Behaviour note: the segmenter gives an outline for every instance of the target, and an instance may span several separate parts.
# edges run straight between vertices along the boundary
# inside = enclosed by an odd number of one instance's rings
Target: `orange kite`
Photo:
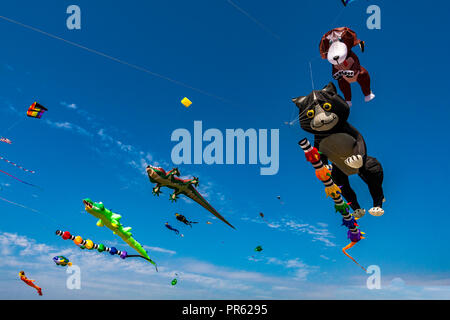
[[[20,271],[19,275],[21,280],[27,284],[27,285],[32,287],[36,289],[39,295],[42,296],[42,289],[36,285],[34,284],[35,280],[28,279],[25,275],[24,271]]]

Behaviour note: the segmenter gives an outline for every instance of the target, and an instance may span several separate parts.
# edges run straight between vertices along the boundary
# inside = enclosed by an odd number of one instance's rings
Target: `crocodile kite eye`
[[[309,119],[310,117],[310,119],[314,117],[314,110],[308,110],[306,114]]]
[[[323,106],[323,109],[326,111],[330,111],[332,107],[333,106],[329,103],[325,103]]]

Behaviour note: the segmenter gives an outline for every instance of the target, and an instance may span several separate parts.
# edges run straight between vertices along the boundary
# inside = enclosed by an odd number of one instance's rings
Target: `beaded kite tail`
[[[305,138],[298,143],[305,153],[306,160],[311,163],[315,170],[316,176],[324,184],[327,197],[330,196],[333,200],[335,204],[335,210],[341,214],[343,219],[341,224],[348,228],[347,237],[352,242],[342,249],[344,254],[351,259],[363,269],[366,270],[354,260],[346,251],[351,248],[364,237],[362,236],[364,233],[360,231],[356,220],[350,212],[349,203],[346,203],[342,197],[340,188],[333,182],[330,170],[324,166],[321,160],[320,153],[316,148],[311,146],[310,142]]]
[[[102,244],[95,244],[92,240],[88,239],[84,239],[79,236],[75,236],[66,231],[57,230],[55,233],[57,236],[61,236],[63,240],[71,240],[78,246],[82,249],[92,250],[96,250],[101,253],[102,252],[107,252],[112,255],[116,255],[123,259],[137,257],[147,260],[155,266],[157,273],[158,269],[156,263],[150,259],[140,255],[130,255],[125,251],[121,251],[114,247],[108,247]]]

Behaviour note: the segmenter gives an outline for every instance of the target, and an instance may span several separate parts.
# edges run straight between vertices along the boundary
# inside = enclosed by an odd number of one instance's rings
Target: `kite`
[[[342,225],[348,228],[347,237],[352,242],[342,249],[343,253],[357,264],[364,270],[367,270],[360,265],[354,258],[349,255],[346,251],[351,248],[363,238],[364,233],[360,231],[359,227],[354,216],[349,211],[350,207],[348,202],[347,204],[342,197],[340,188],[333,182],[329,169],[324,166],[321,160],[321,155],[315,147],[312,147],[308,140],[305,138],[299,142],[299,144],[305,153],[307,161],[311,163],[316,171],[316,177],[323,182],[327,196],[331,196],[335,204],[335,210],[341,214],[343,219],[342,221]]]
[[[169,199],[173,202],[178,199],[178,195],[182,194],[192,199],[218,218],[234,229],[236,229],[211,206],[196,189],[195,186],[198,186],[199,182],[198,178],[194,177],[193,179],[183,179],[179,178],[180,174],[179,170],[175,168],[166,173],[164,169],[158,167],[154,167],[149,165],[146,169],[149,179],[151,183],[156,183],[156,185],[153,189],[153,194],[157,196],[161,193],[160,189],[163,187],[167,187],[174,190]]]
[[[177,285],[178,281],[177,277],[178,279],[178,273],[175,273],[175,278],[171,281],[171,285],[173,286]]]
[[[179,230],[178,230],[174,228],[167,222],[165,224],[166,228],[170,230],[175,232],[176,234],[182,236],[180,237],[184,237],[184,235],[182,234],[180,234]]]
[[[285,203],[281,200],[281,196],[277,196],[277,198],[280,202],[281,206],[282,205]]]
[[[351,3],[357,1],[355,0],[341,0],[341,2],[342,2],[344,6],[346,6]]]
[[[258,252],[264,251],[263,250],[262,246],[257,246],[254,250]]]
[[[125,227],[120,223],[121,215],[114,213],[106,208],[104,206],[102,202],[96,203],[89,199],[84,199],[83,202],[85,206],[85,210],[90,214],[99,219],[97,222],[97,226],[101,227],[105,226],[112,231],[117,235],[131,247],[137,251],[142,257],[154,265],[157,271],[156,263],[148,256],[147,251],[143,248],[141,244],[134,239],[131,232],[130,233],[131,227]],[[115,252],[117,249],[112,251]]]
[[[54,258],[53,256],[53,261],[54,261],[56,265],[64,267],[67,266],[72,266],[72,263],[66,257],[62,256],[55,256]]]
[[[269,224],[267,220],[265,218],[263,213],[261,213],[259,214],[263,221],[264,221],[268,224]]]
[[[192,106],[192,102],[186,97],[184,97],[181,101],[181,102],[184,106],[188,108],[191,104]]]
[[[368,71],[360,65],[359,59],[356,54],[351,49],[358,45],[364,53],[365,43],[357,38],[356,32],[346,27],[341,27],[330,30],[322,36],[319,47],[320,54],[323,59],[327,59],[332,66],[332,77],[337,80],[340,88],[348,105],[352,106],[352,96],[351,83],[358,82],[365,97],[365,103],[372,100],[376,97],[371,90],[371,80]]]
[[[25,273],[24,271],[20,271],[19,273],[20,279],[24,282],[29,286],[35,288],[40,296],[42,296],[42,289],[36,285],[34,284],[35,280],[28,279],[25,275]]]
[[[384,214],[382,207],[384,200],[383,182],[384,176],[382,165],[377,159],[368,155],[365,139],[360,132],[346,121],[350,114],[350,108],[343,98],[337,94],[337,89],[331,82],[321,90],[315,90],[309,95],[292,99],[299,109],[300,125],[302,129],[314,135],[314,145],[321,154],[321,158],[324,165],[328,165],[328,159],[332,163],[328,168],[324,167],[323,171],[316,170],[316,174],[319,179],[324,180],[329,172],[324,170],[331,171],[331,175],[337,186],[342,186],[340,190],[345,200],[351,203],[351,207],[358,218],[365,212],[358,202],[357,196],[350,184],[349,176],[358,175],[368,187],[374,204],[369,211],[370,215],[379,216]],[[332,191],[331,187],[326,189],[328,197]]]
[[[6,138],[2,137],[0,138],[0,142],[3,142],[8,144],[12,144],[12,141]]]
[[[108,247],[103,244],[95,244],[92,240],[88,239],[84,239],[80,236],[73,236],[70,232],[66,231],[57,230],[55,235],[61,236],[63,240],[72,240],[80,249],[95,250],[99,252],[107,252],[112,255],[116,255],[123,259],[135,257],[144,259],[150,262],[155,265],[157,271],[156,264],[148,258],[140,255],[130,255],[125,251],[121,251],[114,247]],[[71,264],[67,259],[62,256],[52,258],[58,264],[55,259],[63,258],[67,260],[69,267]]]
[[[33,170],[30,170],[23,167],[1,156],[0,155],[0,160],[2,160],[10,164],[19,168],[20,169],[21,169],[26,172],[34,174],[35,173],[37,173]]]
[[[197,224],[198,222],[191,221],[187,220],[188,219],[184,216],[178,213],[175,213],[176,219],[181,222],[185,224],[185,225],[189,225],[192,229],[192,224]]]
[[[172,279],[171,284],[173,286],[177,285],[180,280],[179,278],[180,278],[179,274],[175,272],[174,274],[174,278]]]
[[[39,188],[38,186],[32,184],[19,179],[16,177],[4,171],[0,170],[0,172],[1,172],[20,182],[27,185],[34,187]]]
[[[208,221],[205,223],[211,225],[212,223],[213,222]]]
[[[48,109],[36,102],[34,102],[29,108],[27,112],[27,116],[30,117],[40,119],[45,111],[48,111]]]

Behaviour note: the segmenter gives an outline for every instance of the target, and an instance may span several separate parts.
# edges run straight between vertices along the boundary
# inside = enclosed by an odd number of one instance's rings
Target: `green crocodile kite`
[[[123,239],[128,245],[137,251],[140,255],[151,263],[157,268],[156,263],[150,259],[146,251],[139,242],[136,241],[132,236],[131,227],[125,227],[120,223],[121,215],[114,213],[106,208],[104,207],[103,203],[99,202],[97,203],[88,198],[83,200],[85,206],[85,210],[92,215],[99,219],[97,223],[97,226],[101,227],[105,226],[111,230],[117,235]]]
[[[170,201],[175,201],[178,199],[178,195],[183,194],[195,201],[228,225],[234,229],[236,229],[211,206],[196,189],[195,186],[198,186],[199,182],[198,178],[194,177],[193,179],[183,179],[179,178],[180,173],[177,168],[173,169],[168,172],[161,168],[148,165],[146,170],[151,183],[156,183],[156,185],[153,189],[153,194],[159,196],[161,187],[167,187],[175,191],[170,196]]]

